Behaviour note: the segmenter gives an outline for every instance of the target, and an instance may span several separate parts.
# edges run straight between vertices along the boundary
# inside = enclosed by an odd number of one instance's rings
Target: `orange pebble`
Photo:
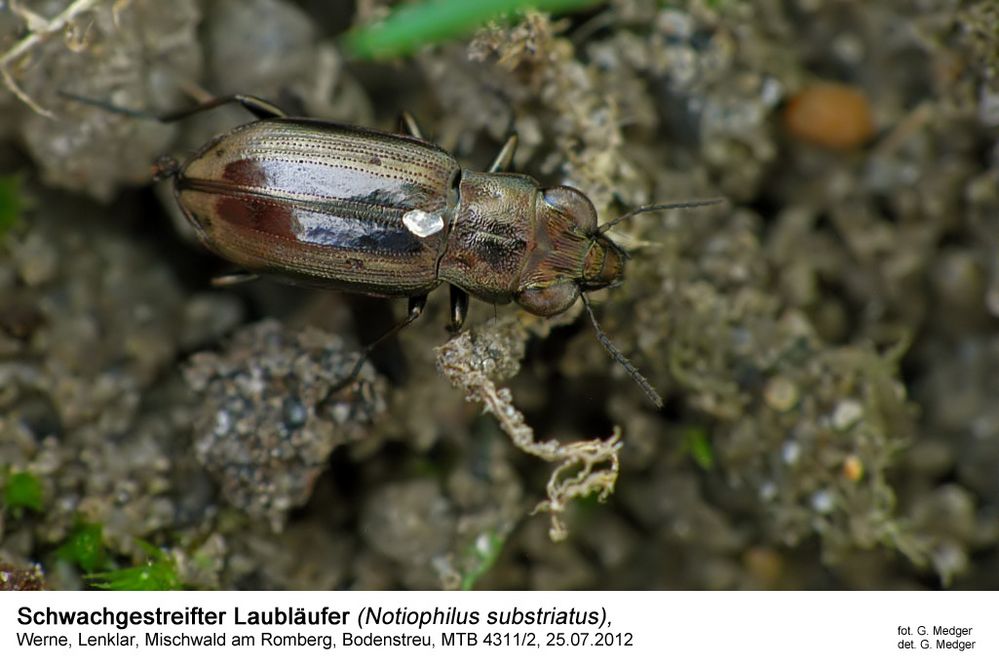
[[[843,84],[821,83],[803,89],[790,99],[783,116],[784,123],[790,133],[798,139],[831,149],[847,150],[861,145],[871,137],[875,130],[871,108],[866,96],[857,88]]]
[[[845,477],[851,481],[856,482],[860,481],[863,476],[864,470],[863,462],[856,455],[850,455],[844,460],[843,467],[843,473]]]

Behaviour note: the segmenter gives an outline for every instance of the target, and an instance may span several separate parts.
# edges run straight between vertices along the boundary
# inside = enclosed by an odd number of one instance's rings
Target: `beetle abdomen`
[[[210,143],[187,163],[176,181],[177,197],[206,243],[216,252],[249,270],[282,274],[287,277],[337,288],[387,295],[398,295],[431,290],[437,285],[436,265],[445,245],[451,214],[449,193],[459,168],[455,160],[441,149],[414,139],[313,120],[277,119],[246,124]],[[415,233],[403,217],[415,210],[443,223]]]

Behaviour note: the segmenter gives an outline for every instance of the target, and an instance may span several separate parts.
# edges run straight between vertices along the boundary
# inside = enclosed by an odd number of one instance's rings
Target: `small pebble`
[[[764,390],[764,395],[767,405],[773,409],[780,412],[785,412],[793,408],[798,403],[799,395],[797,388],[794,383],[783,377],[775,377],[768,382]]]
[[[832,417],[832,424],[834,428],[839,431],[844,431],[855,425],[859,421],[863,415],[863,407],[858,401],[848,399],[840,402],[836,407]]]
[[[782,460],[788,465],[794,465],[798,460],[800,456],[800,447],[796,441],[792,440],[788,440],[783,446],[781,452]]]
[[[783,558],[780,553],[772,548],[764,546],[755,546],[747,550],[743,556],[743,563],[745,567],[754,578],[762,584],[768,587],[775,585],[780,579],[784,567]]]
[[[875,129],[872,111],[867,97],[857,88],[841,84],[821,83],[804,89],[791,98],[784,112],[783,121],[788,131],[797,139],[827,148],[838,150],[849,150],[860,146],[873,136]]]
[[[843,467],[843,473],[846,478],[853,482],[858,482],[863,478],[864,470],[863,462],[855,455],[850,455],[844,460]]]
[[[814,493],[811,497],[811,505],[814,510],[821,514],[827,514],[831,512],[836,504],[833,496],[829,491],[821,490]]]

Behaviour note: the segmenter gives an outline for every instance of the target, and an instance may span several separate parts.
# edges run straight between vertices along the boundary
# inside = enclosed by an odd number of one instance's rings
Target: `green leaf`
[[[21,219],[25,207],[22,193],[23,179],[20,174],[0,175],[0,237],[14,227]]]
[[[24,509],[30,509],[40,513],[43,509],[43,496],[41,482],[36,476],[28,472],[15,472],[8,476],[4,489],[4,504],[12,510],[18,513]]]
[[[363,59],[384,59],[406,55],[414,52],[423,46],[466,35],[493,19],[530,8],[553,13],[559,13],[580,9],[596,4],[598,0],[429,0],[419,4],[408,4],[397,8],[384,21],[354,30],[347,35],[345,45],[348,52],[355,57]]]
[[[712,469],[714,465],[714,455],[710,440],[706,431],[701,428],[689,428],[683,433],[682,448],[685,452],[689,453],[696,463],[703,469],[707,471]]]
[[[165,591],[182,589],[175,562],[169,554],[145,542],[138,542],[150,557],[145,564],[86,576],[91,585],[100,589],[116,591]]]
[[[471,568],[462,576],[461,589],[465,591],[471,591],[478,579],[493,567],[498,559],[505,541],[503,537],[494,532],[488,532],[480,535],[470,547],[470,553],[472,564]]]

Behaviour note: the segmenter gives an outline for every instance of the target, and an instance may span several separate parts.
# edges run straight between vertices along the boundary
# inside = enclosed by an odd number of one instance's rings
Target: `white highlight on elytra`
[[[419,237],[424,238],[438,232],[444,228],[444,220],[440,213],[432,213],[418,209],[414,209],[405,213],[403,217],[403,223],[411,232]]]

